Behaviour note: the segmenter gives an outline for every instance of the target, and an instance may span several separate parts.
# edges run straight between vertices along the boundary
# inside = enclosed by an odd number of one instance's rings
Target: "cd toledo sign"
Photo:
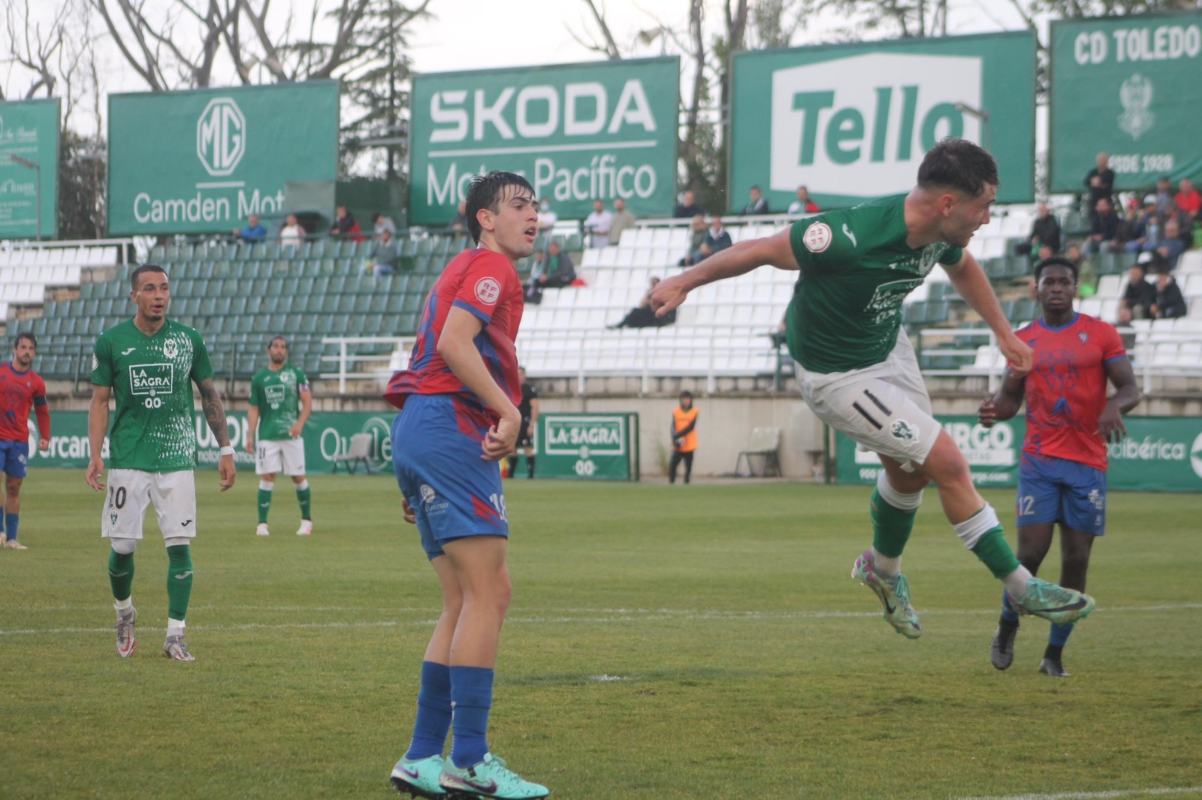
[[[109,232],[115,235],[222,232],[242,225],[250,214],[269,216],[283,212],[285,183],[292,181],[334,181],[337,167],[338,83],[333,81],[316,81],[299,84],[159,94],[121,94],[109,96]]]
[[[669,215],[674,201],[679,67],[677,58],[655,59],[424,75],[414,78],[412,110],[410,220],[418,224],[446,224],[453,218],[473,176],[495,168],[520,173],[530,181],[538,197],[551,205],[561,219],[582,219],[592,211],[593,201],[621,198],[635,215]]]
[[[1000,166],[999,200],[1028,200],[1033,192],[1034,112],[1034,40],[1029,34],[1003,35],[740,53],[735,59],[732,125],[731,205],[741,207],[752,185],[762,188],[773,210],[783,211],[803,184],[823,206],[846,205],[870,197],[905,191],[912,186],[925,152],[944,137],[967,138],[991,149]]]

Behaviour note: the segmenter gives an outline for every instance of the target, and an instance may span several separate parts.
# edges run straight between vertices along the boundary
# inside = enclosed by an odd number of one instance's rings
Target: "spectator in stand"
[[[374,242],[369,253],[369,263],[367,272],[375,276],[391,275],[395,272],[400,256],[396,242],[392,237],[392,232],[385,228],[380,231],[378,240]]]
[[[561,288],[571,285],[576,278],[574,263],[569,255],[563,251],[559,240],[551,239],[543,256],[540,251],[535,253],[535,261],[526,290],[526,300],[535,304],[541,303],[543,289]]]
[[[704,215],[705,211],[696,201],[695,194],[692,190],[685,190],[682,195],[680,200],[675,207],[673,216],[677,218],[692,218],[699,214]]]
[[[457,207],[457,212],[450,223],[449,227],[452,232],[459,234],[467,232],[466,204],[466,200],[461,200]]]
[[[1097,212],[1097,204],[1099,200],[1105,198],[1113,203],[1113,189],[1115,178],[1115,173],[1109,166],[1109,158],[1107,153],[1101,151],[1096,158],[1096,165],[1087,175],[1084,182],[1088,192],[1088,206],[1091,219]]]
[[[266,228],[262,225],[258,216],[254,214],[250,214],[247,219],[247,223],[243,228],[234,230],[234,233],[242,243],[253,244],[265,241],[267,234]]]
[[[636,223],[636,219],[632,213],[627,210],[624,199],[619,197],[614,199],[613,204],[614,209],[613,218],[610,229],[608,243],[611,245],[617,245],[624,230],[634,227]]]
[[[287,215],[285,226],[280,230],[279,237],[279,244],[284,248],[293,250],[300,248],[304,242],[306,234],[305,230],[300,224],[296,215],[291,213]]]
[[[1187,304],[1167,264],[1159,263],[1159,253],[1153,261],[1156,278],[1155,288],[1156,292],[1156,298],[1154,303],[1151,307],[1151,317],[1158,319],[1167,319],[1183,317],[1187,314]]]
[[[381,241],[383,232],[388,231],[390,238],[395,240],[396,234],[396,227],[394,221],[390,218],[377,211],[373,213],[372,217],[373,225],[373,238],[377,241]]]
[[[334,224],[331,228],[329,233],[331,237],[357,242],[361,242],[365,238],[359,225],[345,205],[339,205],[336,209]]]
[[[749,190],[749,199],[741,213],[744,215],[762,215],[771,213],[766,199],[763,195],[761,189],[757,185],[753,185]]]
[[[696,263],[713,254],[732,246],[730,234],[724,229],[721,216],[715,215],[712,218],[704,239],[699,249],[695,263]]]
[[[787,210],[788,215],[796,215],[817,213],[821,211],[819,205],[810,198],[808,188],[804,185],[798,187],[795,200],[790,203]]]
[[[676,319],[676,313],[675,309],[661,317],[657,317],[651,306],[651,295],[656,285],[660,282],[660,278],[652,276],[649,282],[649,288],[641,300],[639,305],[629,311],[621,321],[607,327],[612,329],[626,327],[634,328],[647,327],[662,327],[674,323]]]
[[[1162,176],[1157,179],[1155,196],[1156,200],[1157,211],[1162,221],[1166,219],[1171,214],[1175,212],[1176,206],[1171,180],[1168,176]]]
[[[1171,270],[1176,268],[1180,256],[1186,248],[1181,236],[1180,224],[1177,216],[1170,216],[1164,224],[1161,238],[1154,248],[1154,252],[1165,259],[1166,269]]]
[[[1189,217],[1191,222],[1202,220],[1202,195],[1189,178],[1182,178],[1179,184],[1179,190],[1175,196],[1174,201],[1178,210]]]
[[[1016,247],[1016,251],[1021,254],[1038,253],[1041,260],[1058,253],[1061,246],[1061,229],[1058,221],[1046,203],[1040,203],[1037,208],[1037,217],[1033,222],[1028,241],[1021,243]],[[1048,254],[1043,255],[1046,247]]]
[[[1125,324],[1134,319],[1145,319],[1151,317],[1151,310],[1156,301],[1156,287],[1145,279],[1147,267],[1154,260],[1153,253],[1143,253],[1129,271],[1127,287],[1119,303],[1118,320],[1119,324]]]
[[[687,254],[679,260],[678,266],[691,266],[697,262],[702,247],[705,242],[708,231],[705,215],[697,214],[692,217],[690,232],[691,236]]]
[[[1110,199],[1102,196],[1098,200],[1091,223],[1090,235],[1086,247],[1088,253],[1097,253],[1103,250],[1112,252],[1121,247],[1116,240],[1120,220],[1111,203]]]
[[[1133,223],[1121,226],[1120,237],[1126,235],[1126,239],[1121,239],[1125,251],[1129,253],[1137,253],[1152,249],[1160,242],[1162,235],[1161,218],[1157,209],[1157,199],[1155,195],[1149,194],[1144,197],[1143,204]]]
[[[558,221],[558,216],[551,207],[549,199],[544,198],[539,200],[538,217],[538,225],[540,233],[549,233]]]
[[[594,200],[593,210],[586,218],[584,222],[584,230],[589,235],[589,247],[602,247],[608,244],[614,216],[606,209],[602,199]]]

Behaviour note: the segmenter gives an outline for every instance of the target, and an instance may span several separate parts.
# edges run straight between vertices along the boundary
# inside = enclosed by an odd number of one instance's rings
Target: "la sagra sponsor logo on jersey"
[[[772,77],[770,188],[790,192],[803,183],[816,193],[880,195],[909,189],[925,152],[947,135],[980,141],[980,119],[971,112],[982,107],[982,61],[981,57],[874,53],[847,57],[775,71]]]
[[[154,363],[150,364],[130,365],[129,373],[131,392],[134,396],[154,396],[171,393],[173,389],[173,365],[169,363]]]

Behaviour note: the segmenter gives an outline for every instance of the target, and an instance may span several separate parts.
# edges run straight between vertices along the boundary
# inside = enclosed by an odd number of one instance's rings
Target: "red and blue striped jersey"
[[[1018,336],[1034,350],[1034,365],[1025,380],[1026,420],[1027,424],[1023,452],[1078,462],[1103,471],[1107,468],[1107,446],[1098,433],[1098,421],[1106,402],[1107,378],[1104,365],[1108,361],[1127,356],[1115,326],[1083,314],[1076,314],[1070,323],[1055,329],[1038,320],[1017,332]]]
[[[15,369],[10,361],[0,365],[0,440],[11,441],[27,441],[29,437],[28,420],[31,407],[35,408],[40,438],[46,439],[50,438],[50,419],[46,396],[46,386],[44,380],[31,369],[23,372]]]
[[[515,267],[506,256],[491,250],[477,248],[463,251],[448,264],[426,298],[408,368],[392,376],[384,397],[397,408],[402,407],[407,396],[413,394],[454,394],[457,409],[488,413],[496,421],[496,415],[486,410],[481,400],[457,378],[437,351],[437,343],[452,307],[460,308],[476,316],[485,325],[475,339],[476,346],[492,377],[516,406],[522,400],[515,343],[524,307],[523,288]]]

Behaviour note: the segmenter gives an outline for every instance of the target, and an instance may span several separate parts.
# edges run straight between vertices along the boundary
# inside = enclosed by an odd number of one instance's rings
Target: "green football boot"
[[[446,761],[442,756],[437,754],[421,759],[410,759],[403,757],[393,767],[390,778],[392,783],[399,792],[408,794],[414,797],[429,800],[446,797],[448,793],[440,786],[439,779]]]
[[[1037,616],[1056,624],[1067,624],[1083,619],[1094,609],[1096,603],[1092,597],[1076,590],[1064,588],[1058,585],[1033,577],[1028,580],[1027,589],[1020,598],[1011,597],[1011,602],[1019,613]]]
[[[921,635],[922,631],[918,616],[910,601],[908,582],[904,575],[886,576],[878,573],[875,569],[873,550],[867,550],[855,560],[851,574],[853,579],[862,583],[873,591],[883,603],[885,620],[895,628],[896,632],[910,639],[918,639]]]
[[[439,781],[442,787],[450,798],[495,798],[499,800],[535,800],[549,796],[549,790],[544,786],[524,780],[506,766],[503,760],[490,754],[486,754],[479,763],[464,769],[457,768],[450,759],[446,759]]]

